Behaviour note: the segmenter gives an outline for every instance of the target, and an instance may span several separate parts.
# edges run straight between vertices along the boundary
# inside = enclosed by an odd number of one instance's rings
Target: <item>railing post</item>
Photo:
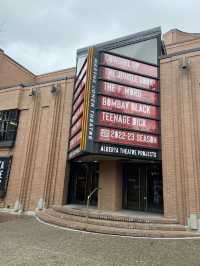
[[[102,189],[97,187],[94,189],[93,190],[87,197],[86,213],[86,231],[87,229],[89,215],[89,210],[90,200],[93,195],[96,191],[100,190]]]

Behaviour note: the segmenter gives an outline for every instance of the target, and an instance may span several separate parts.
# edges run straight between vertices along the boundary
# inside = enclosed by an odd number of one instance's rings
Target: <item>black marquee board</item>
[[[97,133],[99,125],[98,122],[99,102],[100,84],[101,77],[100,73],[101,63],[101,55],[104,53],[109,53],[111,43],[109,43],[109,49],[107,49],[106,45],[97,45],[93,47],[93,57],[91,71],[90,79],[90,83],[89,100],[86,108],[88,113],[87,118],[84,118],[86,129],[82,134],[84,141],[82,146],[76,146],[71,150],[69,152],[69,160],[73,159],[77,157],[84,156],[84,154],[97,154],[105,156],[106,155],[116,157],[116,156],[121,157],[138,159],[157,160],[161,160],[161,151],[160,147],[143,147],[136,145],[136,146],[114,143],[109,142],[105,143],[98,140]],[[155,28],[152,32],[147,32],[148,37],[144,37],[140,36],[139,42],[144,40],[146,38],[150,39],[153,38],[157,38],[157,42],[160,43],[160,36],[161,34],[160,29]],[[78,51],[78,55],[88,51],[86,47],[84,52],[83,50]],[[138,62],[150,65],[152,64],[146,62],[138,61]],[[118,46],[126,46],[127,44],[123,43],[123,45]],[[158,65],[153,65],[159,68],[159,62]],[[112,41],[113,45],[115,45],[115,41]],[[138,75],[145,77],[144,75],[140,74]],[[159,49],[158,50],[158,54],[160,54]],[[137,36],[133,36],[133,40],[134,38]],[[129,60],[135,60],[133,58]],[[110,53],[114,55],[114,53]],[[123,127],[121,130],[123,131]],[[159,81],[159,75],[158,78]]]

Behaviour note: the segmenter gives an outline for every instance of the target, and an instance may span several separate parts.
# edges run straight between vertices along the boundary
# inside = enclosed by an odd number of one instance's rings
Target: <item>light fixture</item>
[[[37,89],[36,88],[32,88],[31,92],[30,92],[29,96],[36,96],[37,94]]]
[[[185,56],[181,57],[179,59],[179,67],[181,71],[188,71],[190,67],[191,63],[191,61]]]
[[[58,95],[59,91],[59,89],[58,84],[53,84],[50,90],[50,91],[54,96],[57,95]]]

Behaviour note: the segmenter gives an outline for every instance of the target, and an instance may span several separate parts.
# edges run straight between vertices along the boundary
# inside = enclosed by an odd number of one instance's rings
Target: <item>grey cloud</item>
[[[76,49],[96,43],[136,32],[142,30],[161,25],[164,32],[172,28],[178,27],[182,30],[194,32],[199,31],[198,21],[200,4],[197,0],[192,1],[178,0],[156,0],[152,1],[148,0],[103,0],[99,1],[91,0],[38,0],[32,1],[22,0],[18,1],[14,0],[0,0],[0,25],[1,29],[0,38],[0,46],[5,52],[35,73],[41,73],[74,66],[75,60]]]

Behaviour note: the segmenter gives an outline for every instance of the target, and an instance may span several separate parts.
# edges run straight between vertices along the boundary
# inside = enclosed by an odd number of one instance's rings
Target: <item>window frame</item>
[[[10,109],[8,110],[0,110],[0,148],[9,148],[13,147],[15,143],[16,137],[19,121],[19,113],[20,113],[18,109]]]

